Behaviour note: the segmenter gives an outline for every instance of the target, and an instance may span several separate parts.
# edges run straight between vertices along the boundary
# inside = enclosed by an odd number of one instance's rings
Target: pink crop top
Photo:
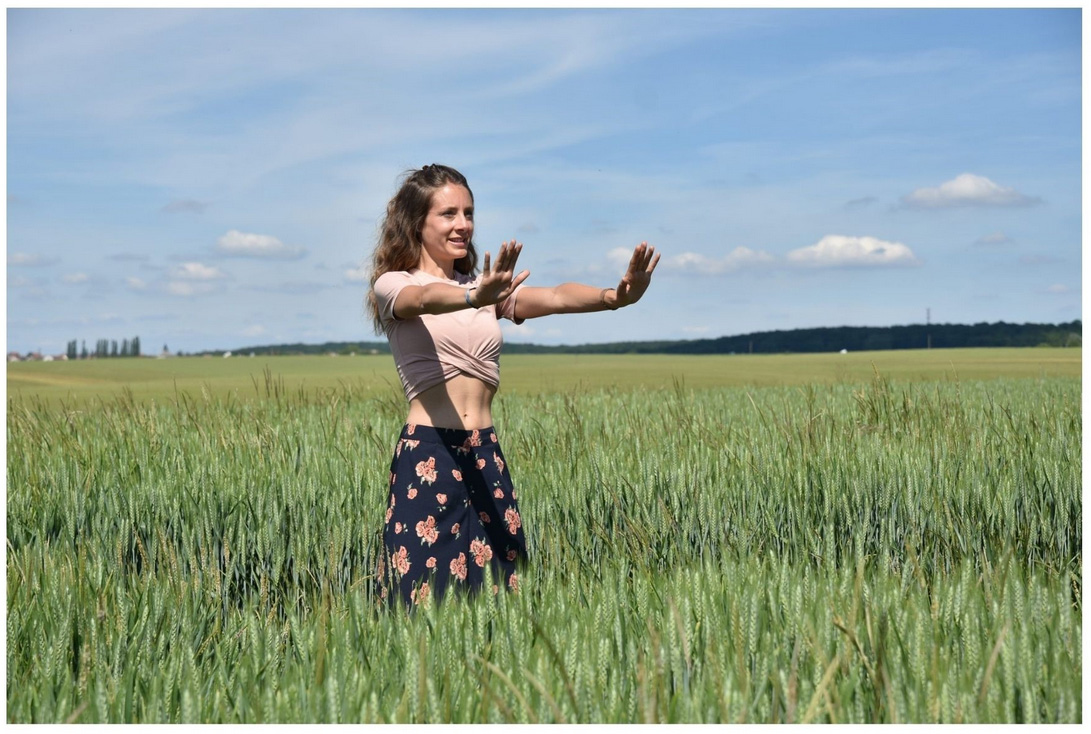
[[[503,317],[520,324],[514,315],[516,299],[522,284],[504,302],[475,309],[470,308],[443,314],[425,314],[409,319],[399,319],[394,317],[394,305],[398,295],[405,286],[441,282],[468,288],[479,282],[480,276],[456,274],[456,280],[450,280],[419,271],[395,271],[385,273],[376,280],[374,287],[381,322],[389,341],[407,400],[411,400],[422,392],[459,374],[465,374],[479,379],[495,387],[499,387],[499,361],[502,339],[498,318]]]

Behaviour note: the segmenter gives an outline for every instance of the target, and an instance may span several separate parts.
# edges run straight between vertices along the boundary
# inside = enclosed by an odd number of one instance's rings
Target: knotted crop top
[[[422,392],[459,374],[465,374],[479,379],[495,387],[499,387],[499,357],[503,339],[497,318],[503,317],[520,324],[514,317],[516,299],[522,284],[504,301],[476,309],[470,308],[442,314],[425,314],[409,319],[399,319],[394,316],[394,305],[398,295],[404,287],[411,285],[421,286],[438,282],[470,288],[479,283],[480,277],[456,273],[456,280],[450,280],[423,272],[392,271],[383,274],[375,281],[374,288],[381,323],[388,338],[407,400],[411,400]]]

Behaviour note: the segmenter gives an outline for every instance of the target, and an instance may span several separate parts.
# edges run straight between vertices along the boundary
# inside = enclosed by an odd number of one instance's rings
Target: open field
[[[9,370],[7,498],[7,722],[1082,722],[1082,526],[1079,350],[962,350],[786,357],[504,357],[504,388],[493,411],[517,489],[531,557],[517,592],[449,599],[411,614],[379,608],[372,593],[392,450],[405,410],[390,357],[114,361]],[[72,382],[27,390],[26,375],[101,364],[103,372],[52,372]],[[141,380],[125,393],[122,370],[141,370]]]
[[[502,357],[502,386],[504,392],[532,393],[607,386],[659,388],[672,386],[676,380],[691,388],[847,383],[870,380],[876,370],[890,379],[911,380],[989,379],[996,377],[1080,377],[1082,349],[982,349],[880,351],[844,354],[683,356],[649,355],[509,355]],[[275,389],[295,393],[301,390],[341,390],[349,387],[356,395],[401,395],[399,379],[390,355],[363,355],[352,357],[307,356],[155,359],[116,359],[70,362],[34,362],[9,364],[7,374],[8,397],[35,396],[47,402],[73,404],[96,398],[114,399],[129,390],[134,398],[171,398],[178,392],[247,398],[266,396]]]

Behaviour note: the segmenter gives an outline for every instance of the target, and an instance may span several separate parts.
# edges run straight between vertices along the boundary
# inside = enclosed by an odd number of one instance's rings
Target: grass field
[[[508,355],[501,358],[504,393],[536,393],[602,386],[668,388],[677,380],[692,388],[818,384],[868,381],[876,370],[891,380],[968,380],[1001,377],[1080,377],[1082,349],[1035,349],[967,349],[864,352],[847,354],[662,356],[658,355]],[[9,397],[35,397],[48,402],[69,404],[122,396],[170,398],[179,392],[246,398],[267,396],[274,390],[351,390],[357,395],[402,394],[391,355],[361,355],[352,357],[306,356],[155,359],[114,359],[68,362],[29,362],[8,364],[7,385]]]
[[[380,609],[370,590],[385,507],[390,454],[405,411],[390,357],[188,360],[22,365],[9,369],[7,537],[7,717],[9,722],[1082,722],[1082,548],[1080,350],[937,351],[787,357],[504,357],[504,388],[493,412],[519,494],[531,559],[518,592],[454,599],[410,613]],[[59,382],[31,389],[27,378],[50,374]]]

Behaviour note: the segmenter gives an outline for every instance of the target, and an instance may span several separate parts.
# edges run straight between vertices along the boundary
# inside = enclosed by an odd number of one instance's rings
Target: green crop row
[[[8,405],[8,722],[1081,722],[1082,546],[1080,382],[1067,378],[925,383],[891,382],[877,375],[869,383],[751,389],[605,389],[503,396],[493,410],[519,495],[531,559],[517,592],[448,598],[410,613],[379,606],[372,589],[386,499],[387,464],[405,412],[401,401],[349,389],[275,391],[261,401],[178,393],[171,401],[139,402],[128,396],[66,410],[19,398]]]

